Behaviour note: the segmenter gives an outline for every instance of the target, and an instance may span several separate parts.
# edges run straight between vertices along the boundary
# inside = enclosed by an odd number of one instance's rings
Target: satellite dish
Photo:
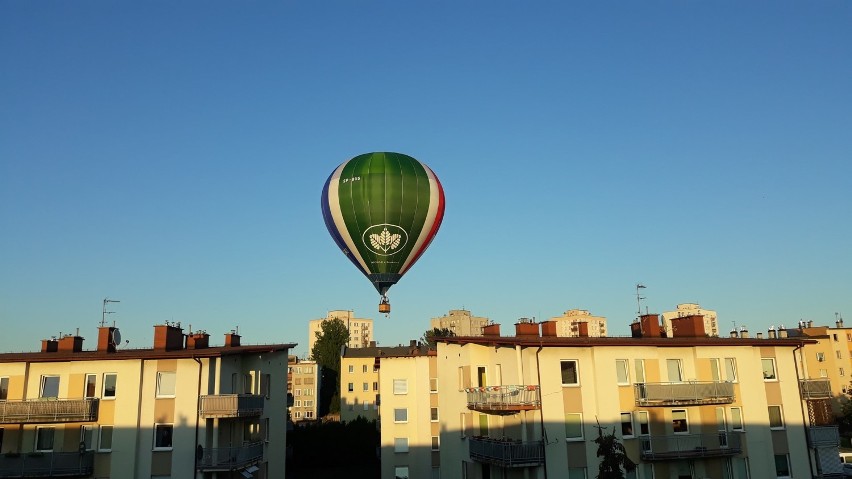
[[[119,345],[121,342],[121,335],[119,329],[118,330],[117,328],[113,330],[112,335],[112,344],[115,345]]]

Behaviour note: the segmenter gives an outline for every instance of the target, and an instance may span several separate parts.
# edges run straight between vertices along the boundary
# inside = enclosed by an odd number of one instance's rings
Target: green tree
[[[599,435],[594,442],[598,445],[597,456],[602,458],[599,467],[599,473],[596,479],[625,479],[622,467],[628,471],[635,469],[636,465],[626,454],[625,448],[618,440],[615,434],[615,427],[613,427],[613,432],[609,434],[604,434],[604,429],[599,423],[597,427]]]
[[[448,337],[454,337],[455,333],[451,330],[447,328],[432,328],[424,333],[421,339],[422,342],[427,345],[431,348],[436,348],[437,342],[437,338]]]
[[[320,331],[316,332],[316,340],[311,351],[311,356],[322,367],[322,373],[319,403],[320,409],[320,416],[330,413],[339,413],[340,404],[339,379],[340,375],[341,353],[342,347],[349,342],[349,332],[344,322],[339,317],[322,321]]]

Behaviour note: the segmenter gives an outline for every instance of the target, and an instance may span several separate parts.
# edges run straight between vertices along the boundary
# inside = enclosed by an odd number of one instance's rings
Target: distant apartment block
[[[432,318],[430,322],[430,329],[438,328],[439,329],[447,329],[453,332],[457,336],[481,336],[483,328],[490,323],[488,318],[472,316],[469,310],[450,310],[448,314],[444,316],[436,318]]]
[[[699,304],[693,303],[678,304],[675,311],[662,312],[663,326],[665,332],[672,331],[672,326],[671,319],[697,315],[703,316],[705,334],[709,336],[720,336],[716,311],[701,308]]]
[[[778,334],[785,334],[790,337],[805,338],[816,341],[803,346],[802,353],[804,371],[808,377],[817,379],[822,383],[828,382],[831,401],[832,410],[835,415],[840,416],[842,406],[846,401],[847,395],[852,393],[852,362],[850,352],[852,348],[852,328],[844,326],[843,322],[839,319],[834,327],[822,326],[814,326],[812,321],[801,321],[797,328],[779,330]],[[776,331],[769,331],[770,335]]]
[[[554,324],[555,330],[557,337],[577,337],[581,336],[596,337],[603,337],[607,336],[607,327],[606,318],[591,315],[588,310],[572,309],[564,312],[562,316],[554,317],[547,321]]]
[[[313,360],[302,360],[295,356],[290,356],[288,360],[288,367],[287,384],[288,392],[293,395],[293,404],[289,408],[291,421],[295,423],[314,420],[318,419],[318,410],[320,390],[321,367]]]
[[[316,340],[316,333],[321,331],[321,325],[323,321],[334,319],[339,319],[343,321],[351,335],[347,346],[351,348],[368,347],[373,340],[373,320],[364,318],[356,318],[353,311],[345,310],[334,310],[328,312],[326,318],[311,320],[309,322],[308,356],[310,356]]]
[[[96,350],[83,350],[83,337],[71,335],[42,341],[40,352],[0,354],[0,477],[93,477],[97,478],[166,477],[216,477],[283,478],[285,469],[286,421],[283,413],[287,400],[284,375],[287,353],[295,344],[240,345],[240,335],[226,333],[224,346],[211,346],[207,332],[184,333],[178,324],[155,325],[153,349],[122,349],[119,331],[113,327],[99,327]]]

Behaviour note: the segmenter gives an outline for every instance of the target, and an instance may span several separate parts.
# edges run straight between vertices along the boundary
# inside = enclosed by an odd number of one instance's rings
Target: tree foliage
[[[596,479],[624,479],[625,477],[621,467],[628,471],[635,469],[636,465],[626,454],[625,448],[618,440],[615,434],[615,427],[613,427],[613,432],[609,434],[604,434],[604,428],[599,425],[597,426],[599,434],[594,442],[598,445],[597,456],[602,458],[599,467],[599,473]]]
[[[349,332],[344,322],[338,318],[324,320],[321,324],[321,330],[316,332],[316,340],[311,351],[312,358],[321,366],[322,374],[320,382],[319,415],[323,416],[328,413],[339,413],[340,402],[339,390],[340,386],[339,382],[342,347],[349,342]]]
[[[432,328],[424,333],[421,339],[422,342],[427,345],[431,348],[435,348],[437,344],[436,338],[449,337],[454,337],[455,333],[451,330],[447,328]]]

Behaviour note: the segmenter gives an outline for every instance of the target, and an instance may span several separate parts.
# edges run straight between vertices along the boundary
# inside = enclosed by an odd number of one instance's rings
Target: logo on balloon
[[[366,229],[363,235],[362,240],[369,250],[376,254],[384,256],[392,255],[404,247],[408,240],[408,234],[404,229],[396,225],[390,224],[382,224],[372,226]]]

